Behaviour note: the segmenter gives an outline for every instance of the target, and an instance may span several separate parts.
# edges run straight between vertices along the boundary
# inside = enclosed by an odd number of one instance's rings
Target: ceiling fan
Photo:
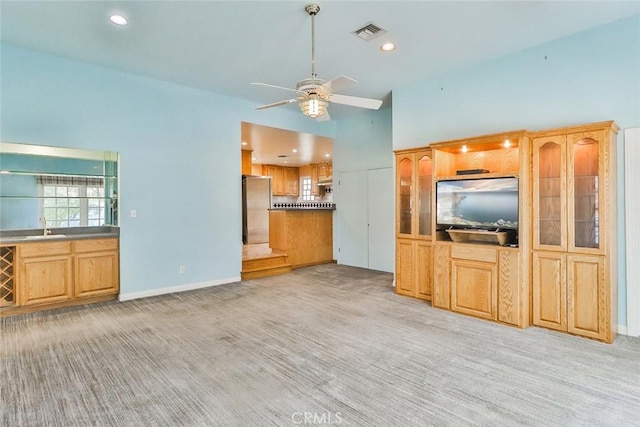
[[[312,49],[311,76],[298,82],[295,89],[263,83],[250,83],[254,85],[258,85],[295,92],[297,96],[293,98],[256,107],[256,109],[265,109],[297,102],[304,115],[322,122],[330,119],[327,109],[329,103],[333,103],[376,110],[383,104],[381,100],[344,95],[336,93],[350,84],[357,83],[354,79],[344,76],[340,76],[328,81],[317,78],[315,51],[315,16],[321,11],[318,4],[309,4],[305,6],[305,11],[311,16],[312,30]]]

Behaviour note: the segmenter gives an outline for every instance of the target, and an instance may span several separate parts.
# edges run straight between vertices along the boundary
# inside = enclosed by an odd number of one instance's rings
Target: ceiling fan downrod
[[[305,6],[305,11],[311,16],[312,26],[311,24],[312,40],[312,69],[311,71],[312,79],[317,79],[316,68],[315,43],[315,16],[320,12],[320,5],[311,3]]]

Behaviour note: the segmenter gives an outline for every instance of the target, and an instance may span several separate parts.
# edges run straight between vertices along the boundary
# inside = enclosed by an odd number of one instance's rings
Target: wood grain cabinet
[[[20,272],[18,283],[17,296],[18,305],[23,306],[54,303],[70,300],[73,296],[71,242],[49,242],[45,243],[36,243],[20,245],[18,251],[19,266]]]
[[[320,194],[320,190],[318,185],[318,165],[316,164],[310,164],[309,166],[310,170],[311,188],[311,194],[315,196],[317,196]]]
[[[432,300],[433,277],[432,218],[432,160],[430,149],[396,151],[396,278],[396,293],[427,300]]]
[[[117,293],[119,289],[119,264],[118,243],[118,239],[97,239],[95,240],[82,240],[74,242],[75,266],[74,295],[76,298],[83,297],[89,297]]]
[[[21,313],[30,311],[89,302],[105,301],[116,297],[119,291],[119,238],[102,238],[56,241],[37,241],[3,246],[0,251],[0,261],[2,285],[0,289],[0,315]]]
[[[285,195],[293,196],[297,196],[299,193],[299,168],[286,167],[288,168],[284,168],[285,184]]]
[[[615,338],[617,319],[616,135],[619,129],[613,121],[533,132],[522,130],[435,143],[426,147],[396,151],[396,293],[431,300],[432,306],[508,324],[522,328],[535,325],[609,342]],[[437,226],[438,204],[435,195],[439,180],[518,177],[518,224],[514,240],[486,239],[485,232],[466,229],[447,232],[450,226]]]
[[[272,165],[263,165],[263,174],[272,178],[272,195],[277,196],[298,196],[299,192],[299,169],[292,167],[284,167]]]
[[[533,215],[532,292],[533,324],[611,342],[615,335],[617,322],[616,279],[616,218],[615,175],[616,157],[615,153],[617,126],[612,122],[603,122],[589,125],[558,129],[532,134],[532,199]]]
[[[457,244],[450,243],[438,243],[435,247],[435,270],[433,306],[448,309],[453,311],[523,327],[528,325],[528,299],[522,289],[523,285],[518,250],[514,248],[498,248],[487,245]]]

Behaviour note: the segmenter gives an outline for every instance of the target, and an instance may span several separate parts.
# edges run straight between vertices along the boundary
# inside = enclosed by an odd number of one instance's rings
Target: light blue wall
[[[480,65],[470,69],[431,78],[393,91],[393,149],[423,146],[431,142],[518,129],[536,130],[608,120],[615,120],[621,128],[640,126],[640,15]],[[618,220],[619,324],[626,325],[626,295],[624,246],[623,153],[621,130],[618,140]]]
[[[355,171],[388,167],[392,167],[394,160],[392,144],[392,109],[389,105],[376,111],[365,110],[359,113],[340,120],[337,124],[336,135],[333,147],[333,157],[334,175],[337,172]]]
[[[121,291],[125,294],[196,283],[223,280],[239,276],[241,268],[241,230],[240,123],[244,121],[332,137],[335,132],[335,122],[317,123],[292,110],[278,109],[255,111],[252,103],[160,81],[115,71],[3,44],[1,48],[2,62],[1,125],[3,141],[120,152]],[[179,275],[179,265],[186,265],[186,274]],[[130,211],[136,209],[138,218],[130,218]]]

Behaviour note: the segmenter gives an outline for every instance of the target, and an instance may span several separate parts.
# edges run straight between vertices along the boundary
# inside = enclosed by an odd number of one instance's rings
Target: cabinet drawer
[[[101,239],[81,240],[74,242],[75,248],[74,246],[75,253],[97,252],[114,250],[118,250],[118,239],[114,238],[110,238],[106,239]]]
[[[22,258],[51,256],[54,255],[62,255],[71,253],[71,242],[57,242],[37,243],[23,244],[19,245],[19,253]]]
[[[454,245],[451,249],[451,257],[460,259],[483,262],[496,263],[497,259],[497,250],[492,248],[484,248],[476,246],[466,245]]]

